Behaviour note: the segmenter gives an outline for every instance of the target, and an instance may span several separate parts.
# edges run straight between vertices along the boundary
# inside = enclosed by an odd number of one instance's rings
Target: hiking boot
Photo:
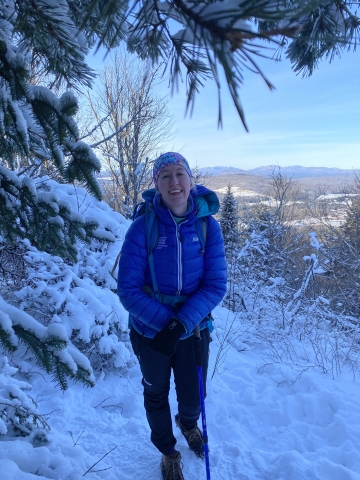
[[[177,450],[173,454],[169,455],[162,455],[162,460],[160,465],[162,474],[163,480],[184,480],[182,472],[181,454]]]
[[[181,422],[178,413],[175,417],[175,423],[180,429],[187,442],[190,449],[200,458],[204,458],[204,446],[203,437],[202,433],[196,423],[193,428],[189,429],[185,429]]]

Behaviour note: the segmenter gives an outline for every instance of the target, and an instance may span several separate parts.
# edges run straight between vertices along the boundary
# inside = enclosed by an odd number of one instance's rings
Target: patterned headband
[[[153,168],[153,178],[155,186],[157,185],[157,181],[160,173],[163,168],[169,165],[174,164],[178,164],[182,166],[186,171],[192,178],[192,173],[189,165],[187,161],[181,154],[174,152],[168,152],[161,155],[155,162]]]

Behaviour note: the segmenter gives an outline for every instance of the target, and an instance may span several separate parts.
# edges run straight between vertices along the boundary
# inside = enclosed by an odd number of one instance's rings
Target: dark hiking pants
[[[177,348],[173,356],[168,358],[151,350],[148,345],[151,339],[140,335],[135,329],[131,327],[130,337],[134,353],[138,358],[143,377],[142,382],[144,389],[144,404],[148,421],[151,431],[151,440],[161,453],[167,454],[172,451],[176,443],[172,428],[172,421],[168,397],[170,386],[171,369],[173,370],[178,406],[178,411],[181,423],[187,428],[192,428],[196,423],[200,415],[200,403],[198,377],[194,348],[194,336],[179,341]],[[201,349],[203,376],[205,389],[208,365],[210,334],[208,328],[201,331]]]

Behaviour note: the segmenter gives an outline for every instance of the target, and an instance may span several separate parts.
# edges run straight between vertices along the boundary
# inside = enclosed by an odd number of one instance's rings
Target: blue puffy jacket
[[[143,193],[143,198],[152,203],[158,218],[158,244],[153,252],[156,278],[159,290],[163,295],[184,295],[189,297],[175,315],[183,324],[186,330],[184,337],[190,335],[195,327],[220,303],[226,292],[226,267],[223,238],[219,224],[211,215],[219,210],[219,202],[215,193],[202,186],[197,186],[197,192],[191,191],[188,203],[188,209],[183,222],[177,224],[168,208],[164,206],[159,195],[152,189]],[[121,302],[132,318],[131,323],[138,332],[151,338],[164,327],[175,314],[175,310],[172,306],[161,303],[143,292],[144,285],[152,286],[151,274],[148,262],[145,215],[142,215],[133,222],[128,230],[123,244],[119,263],[118,286],[118,294]],[[207,216],[207,230],[205,251],[203,255],[195,224],[196,218]]]

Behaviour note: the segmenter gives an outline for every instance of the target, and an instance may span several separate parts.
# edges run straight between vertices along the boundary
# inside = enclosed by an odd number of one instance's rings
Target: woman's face
[[[176,216],[180,216],[185,214],[187,210],[187,202],[192,184],[191,179],[185,169],[185,168],[178,164],[172,164],[163,168],[158,176],[157,187],[157,191],[162,197],[163,202],[171,211]]]

